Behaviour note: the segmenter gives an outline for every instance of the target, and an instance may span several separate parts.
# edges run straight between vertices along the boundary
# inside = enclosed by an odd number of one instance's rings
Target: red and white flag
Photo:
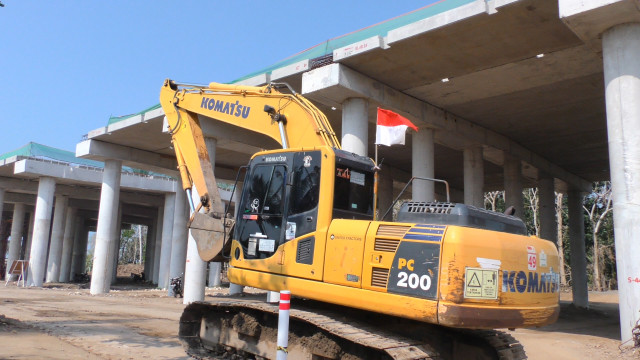
[[[379,144],[389,146],[396,144],[405,145],[405,136],[406,130],[409,126],[416,131],[418,131],[417,127],[407,119],[396,113],[389,110],[378,108],[377,115],[377,123],[376,140],[375,145]]]

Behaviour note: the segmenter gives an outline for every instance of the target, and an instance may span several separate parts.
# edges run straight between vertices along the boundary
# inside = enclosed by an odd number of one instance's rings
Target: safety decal
[[[296,230],[297,224],[294,222],[287,222],[285,233],[285,236],[286,240],[291,240],[295,238],[296,236]]]
[[[547,254],[543,251],[545,250],[541,250],[540,254],[539,255],[539,263],[541,267],[547,267]]]
[[[528,270],[535,271],[537,270],[537,256],[536,252],[535,247],[531,246],[527,246],[527,257]]]
[[[253,199],[250,205],[252,212],[258,212],[259,206],[259,200],[260,199],[257,198]]]
[[[498,293],[498,270],[491,269],[473,268],[467,267],[465,271],[465,276],[464,297],[472,299],[497,299]]]
[[[313,158],[309,155],[305,156],[304,155],[303,162],[303,166],[306,167],[310,167],[312,159]]]

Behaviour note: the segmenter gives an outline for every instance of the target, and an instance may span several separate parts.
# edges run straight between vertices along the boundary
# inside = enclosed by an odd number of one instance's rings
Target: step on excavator
[[[293,296],[290,316],[289,357],[293,359],[526,359],[522,345],[506,332],[495,330],[545,326],[557,320],[559,313],[559,257],[554,243],[527,234],[526,225],[517,217],[448,201],[444,202],[404,202],[399,208],[396,221],[376,221],[376,171],[381,171],[371,159],[343,150],[327,118],[316,106],[285,84],[273,83],[260,87],[219,84],[195,85],[164,81],[159,98],[167,119],[184,189],[190,198],[194,187],[200,201],[191,202],[192,214],[188,225],[203,261],[229,261],[228,278],[232,283],[272,291],[289,290]],[[181,315],[179,335],[187,353],[194,358],[274,359],[276,351],[277,307],[246,296],[189,304]],[[272,149],[258,151],[241,170],[243,188],[234,219],[224,208],[200,124],[213,122],[268,138],[274,145]]]

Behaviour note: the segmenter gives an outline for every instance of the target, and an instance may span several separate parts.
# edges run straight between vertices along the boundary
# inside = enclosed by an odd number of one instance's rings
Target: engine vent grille
[[[398,237],[400,238],[404,236],[406,232],[410,229],[410,226],[383,225],[382,225],[378,228],[376,236],[391,237]]]
[[[452,210],[456,205],[452,203],[442,202],[412,202],[407,204],[407,213],[420,213],[443,214],[450,214]]]
[[[400,240],[394,239],[386,239],[376,238],[374,245],[374,249],[375,251],[379,251],[390,252],[395,253],[399,244]]]
[[[371,286],[385,288],[387,287],[387,283],[389,275],[389,269],[373,267],[372,270],[372,275]]]
[[[315,238],[310,236],[309,238],[303,239],[299,241],[297,250],[296,259],[297,263],[307,264],[311,265],[313,263],[314,245]]]

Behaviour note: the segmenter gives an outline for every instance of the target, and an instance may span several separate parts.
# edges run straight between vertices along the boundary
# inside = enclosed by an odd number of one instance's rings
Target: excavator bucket
[[[196,212],[191,216],[189,227],[192,235],[196,242],[199,254],[203,261],[225,261],[223,254],[230,250],[230,242],[231,230],[234,224],[234,220],[230,219],[226,219],[223,226],[223,220],[213,218],[203,213]]]

